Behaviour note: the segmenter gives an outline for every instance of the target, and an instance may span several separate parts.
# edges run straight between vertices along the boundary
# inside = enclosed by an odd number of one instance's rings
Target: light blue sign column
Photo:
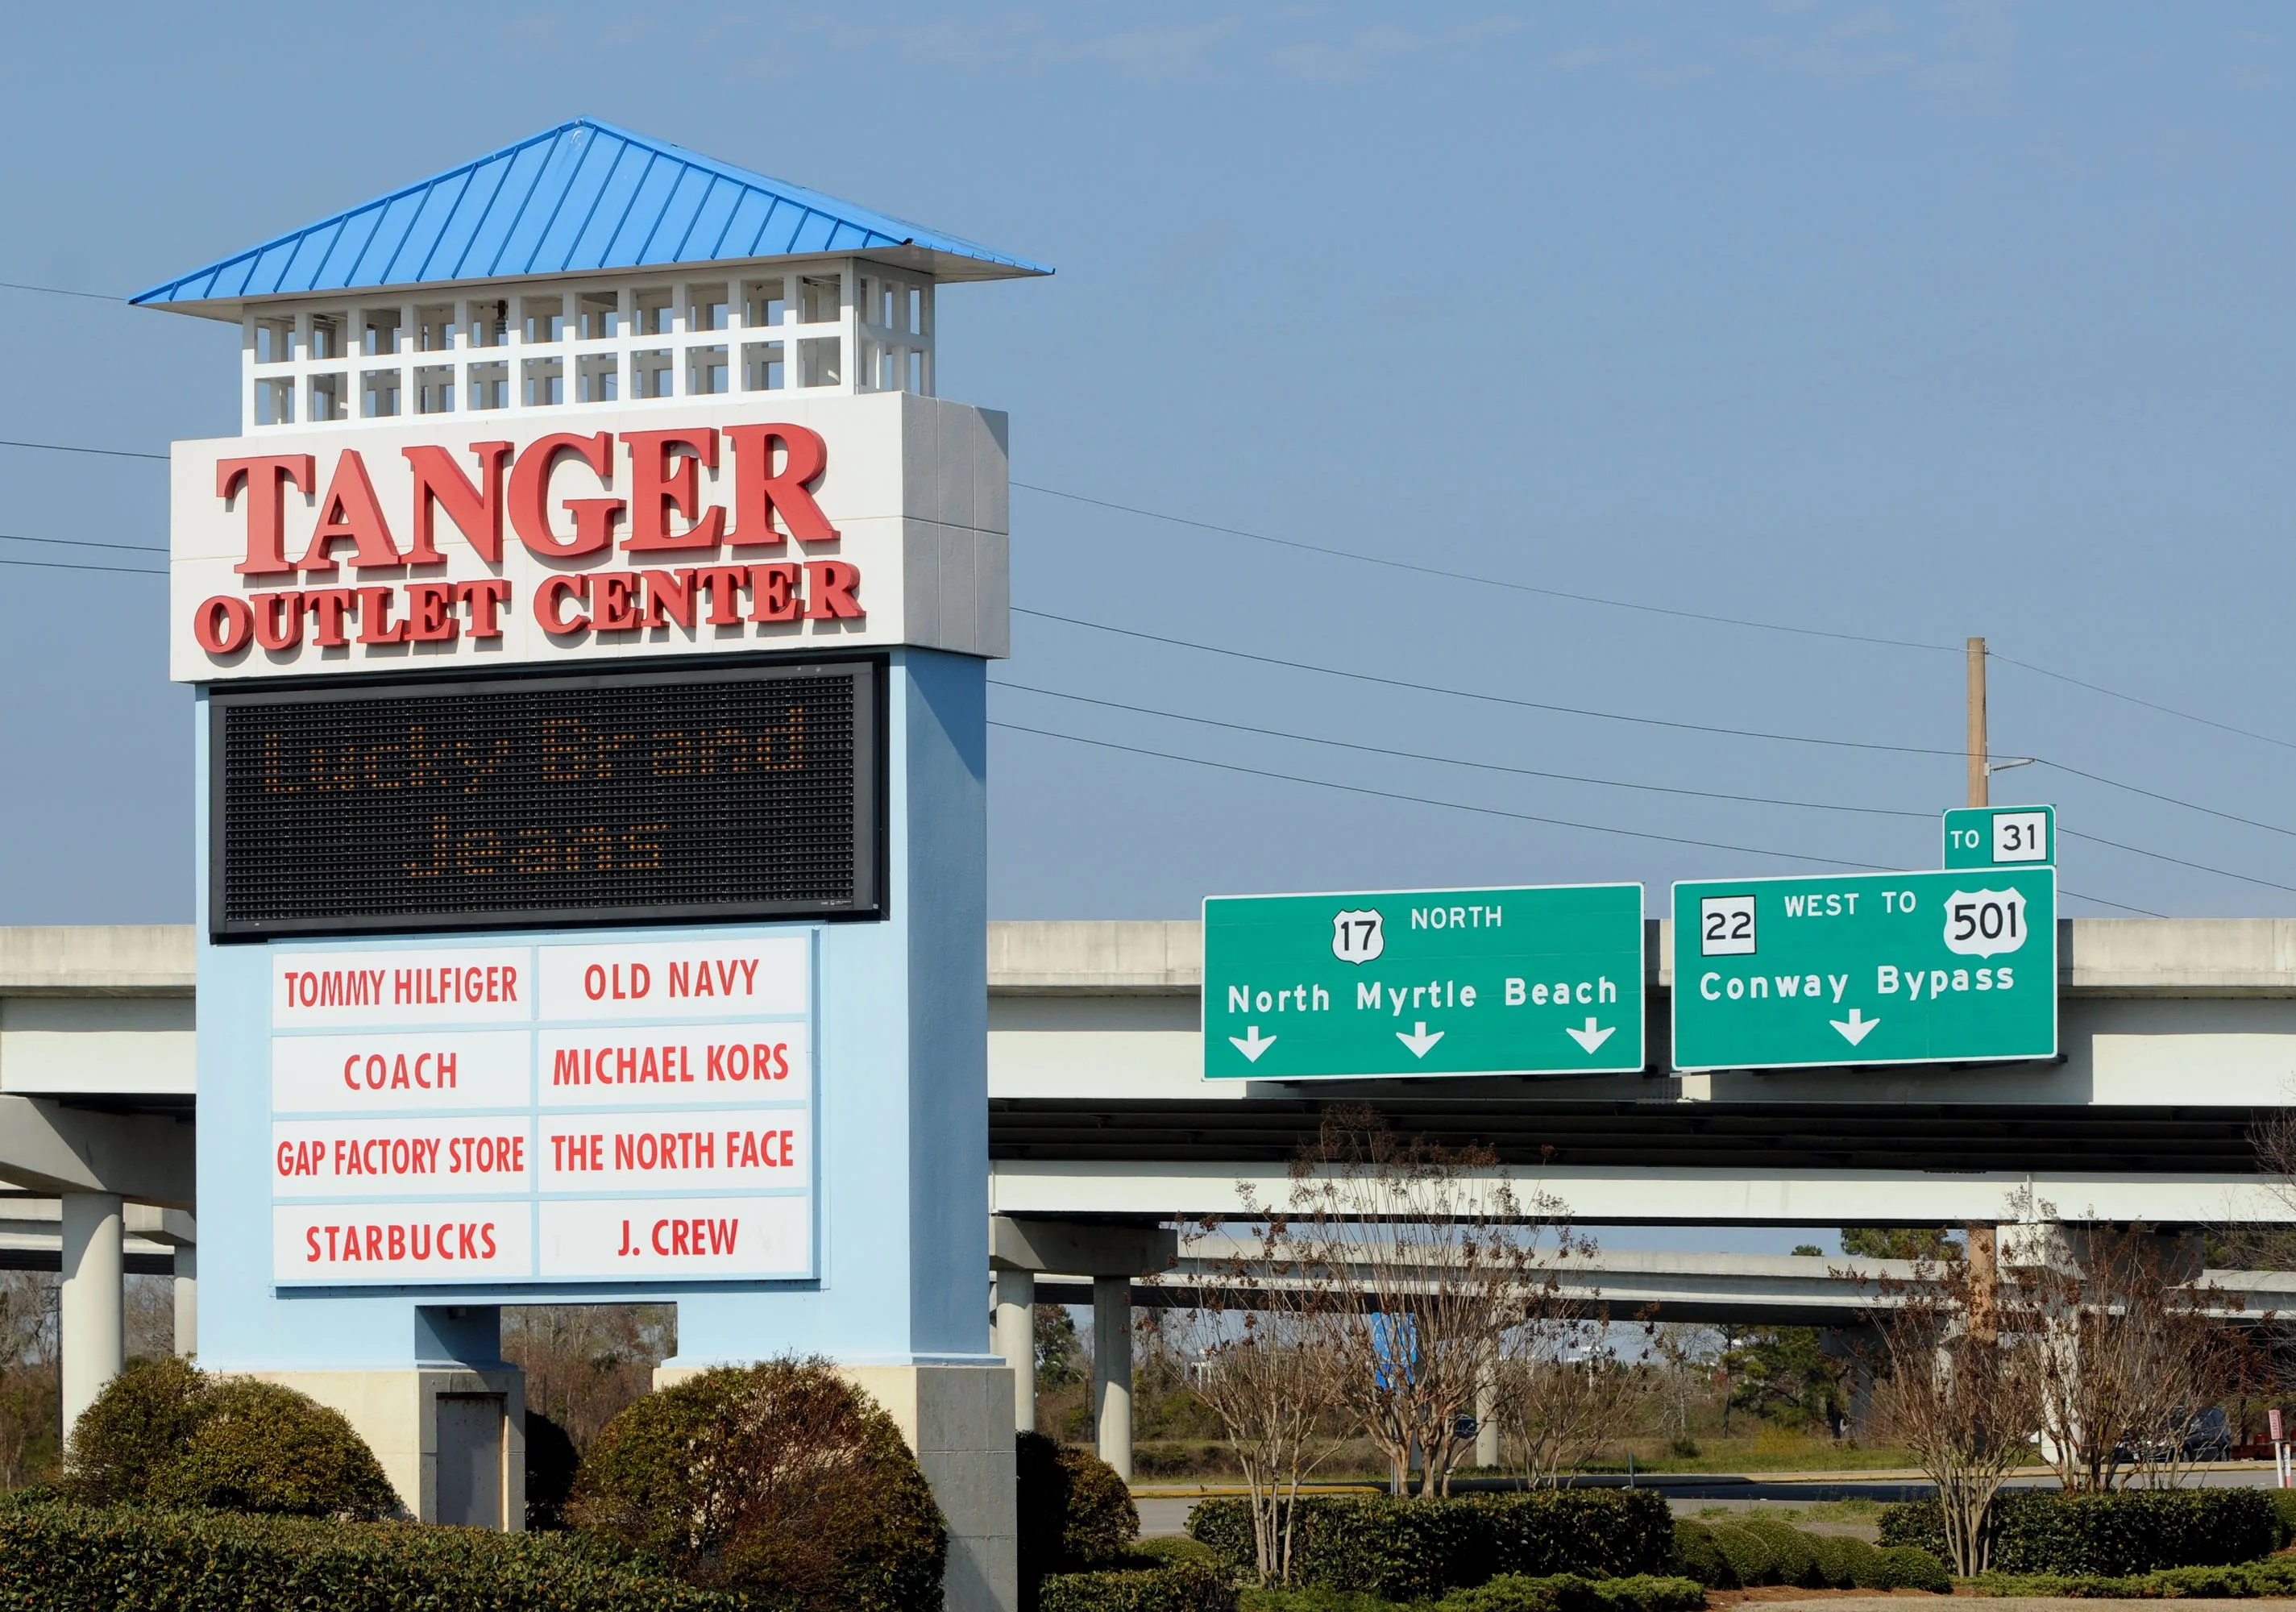
[[[414,1287],[355,1282],[286,1287],[274,1274],[273,993],[279,956],[323,949],[330,955],[468,949],[471,935],[201,945],[199,958],[202,1363],[231,1371],[388,1370],[499,1365],[495,1307],[505,1303],[676,1300],[680,1366],[746,1361],[785,1353],[820,1353],[850,1365],[982,1361],[987,1152],[984,662],[910,649],[890,656],[887,714],[886,917],[862,922],[488,933],[488,946],[710,942],[746,933],[800,936],[815,950],[816,1277],[794,1281],[623,1282],[528,1280]],[[202,775],[199,794],[203,936],[208,790]],[[197,707],[203,775],[208,704]],[[529,1213],[524,1201],[504,1201],[504,1213]]]

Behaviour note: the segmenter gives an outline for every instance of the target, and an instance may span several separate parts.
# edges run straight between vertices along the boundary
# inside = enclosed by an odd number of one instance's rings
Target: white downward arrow
[[[1849,1010],[1847,1021],[1828,1021],[1855,1048],[1880,1024],[1880,1019],[1867,1019],[1863,1016],[1861,1009],[1854,1007]]]
[[[1584,1029],[1565,1026],[1565,1033],[1580,1045],[1585,1053],[1593,1054],[1614,1033],[1615,1027],[1601,1027],[1591,1015],[1586,1022]]]
[[[1255,1024],[1248,1026],[1246,1037],[1228,1037],[1232,1044],[1250,1062],[1255,1064],[1261,1054],[1274,1045],[1278,1038],[1272,1036],[1262,1038]]]
[[[1415,1057],[1422,1058],[1443,1038],[1445,1032],[1439,1030],[1430,1033],[1423,1020],[1414,1023],[1414,1032],[1411,1033],[1398,1032],[1397,1036],[1414,1054]]]

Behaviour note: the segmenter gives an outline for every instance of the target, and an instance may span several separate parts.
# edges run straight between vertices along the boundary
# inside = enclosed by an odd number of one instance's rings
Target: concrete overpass
[[[1883,1259],[1739,1254],[1680,1251],[1598,1250],[1592,1258],[1561,1262],[1553,1270],[1560,1300],[1607,1307],[1613,1319],[1754,1325],[1853,1327],[1890,1303],[1882,1284],[1912,1280],[1916,1271],[1912,1262]],[[1179,1246],[1165,1268],[1130,1283],[1129,1299],[1134,1307],[1184,1308],[1196,1302],[1199,1279],[1230,1259],[1250,1255],[1249,1244],[1214,1237]],[[2198,1280],[2220,1296],[2213,1312],[2232,1321],[2253,1324],[2296,1314],[2296,1271],[2205,1269]],[[1095,1297],[1091,1281],[1054,1275],[1037,1278],[1034,1292],[1039,1303],[1090,1304]]]
[[[991,925],[989,1060],[993,1208],[1011,1215],[1162,1218],[1232,1210],[1240,1180],[1280,1197],[1286,1164],[1333,1100],[1369,1103],[1404,1132],[1494,1147],[1513,1180],[1561,1197],[1580,1220],[1600,1223],[1929,1224],[2003,1218],[2011,1196],[2028,1191],[2066,1218],[2181,1224],[2292,1219],[2296,1207],[2259,1183],[2246,1138],[2253,1121],[2296,1095],[2296,922],[2285,920],[2068,920],[2060,925],[2062,1057],[2049,1063],[1677,1076],[1668,1073],[1671,924],[1653,919],[1647,945],[1651,1065],[1637,1076],[1208,1083],[1200,1079],[1201,932],[1196,923],[1012,923]]]
[[[990,1211],[1029,1230],[991,1250],[1004,1347],[1026,1354],[1021,1322],[1041,1274],[1047,1298],[1090,1289],[1103,1345],[1104,1436],[1116,1436],[1133,1279],[1168,1261],[1172,1220],[1233,1210],[1240,1180],[1280,1197],[1287,1163],[1334,1099],[1373,1105],[1401,1132],[1491,1145],[1509,1179],[1561,1197],[1585,1223],[1840,1225],[1998,1221],[2024,1193],[2067,1220],[2142,1221],[2169,1228],[2296,1219],[2296,1205],[2254,1174],[2248,1130],[2296,1092],[2296,920],[2068,920],[2060,933],[2062,1057],[2047,1064],[1677,1076],[1667,1072],[1670,948],[1664,921],[1649,924],[1650,1067],[1636,1075],[1568,1079],[1206,1083],[1200,1079],[1201,933],[1193,922],[997,923],[989,932]],[[64,1273],[67,1409],[81,1405],[119,1365],[119,1285],[136,1230],[139,1263],[165,1257],[178,1277],[181,1343],[193,1343],[193,945],[188,926],[0,929],[0,1181],[56,1210],[55,1256]],[[1824,1314],[1839,1299],[1806,1274],[1734,1270],[1703,1255],[1672,1271],[1610,1255],[1605,1276],[1616,1306],[1643,1294],[1680,1319]],[[0,1230],[0,1263],[46,1258],[45,1221]]]

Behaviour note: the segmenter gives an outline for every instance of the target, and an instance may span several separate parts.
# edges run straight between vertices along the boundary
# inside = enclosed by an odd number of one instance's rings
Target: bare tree
[[[1182,1254],[1197,1262],[1193,1304],[1168,1312],[1161,1329],[1167,1342],[1190,1361],[1197,1397],[1216,1417],[1244,1476],[1253,1526],[1258,1575],[1262,1584],[1289,1582],[1293,1505],[1302,1483],[1337,1443],[1329,1423],[1341,1400],[1332,1292],[1311,1276],[1285,1217],[1260,1205],[1248,1185],[1240,1184],[1241,1217],[1248,1229],[1242,1238],[1229,1238],[1216,1217],[1183,1228]]]
[[[1656,1390],[1660,1397],[1661,1427],[1677,1443],[1688,1443],[1692,1402],[1710,1396],[1726,1344],[1725,1333],[1713,1327],[1696,1323],[1657,1323],[1652,1330],[1652,1351],[1659,1363]],[[1726,1414],[1727,1408],[1726,1393],[1723,1397]]]
[[[1969,1262],[1921,1261],[1910,1279],[1878,1281],[1873,1320],[1879,1340],[1874,1391],[1874,1420],[1883,1433],[1910,1449],[1938,1492],[1948,1551],[1956,1574],[1973,1575],[1989,1567],[1992,1505],[2007,1476],[2024,1461],[2041,1418],[2036,1336],[2004,1319],[1999,1331],[1989,1336],[1970,1326],[1972,1292]]]
[[[0,1271],[0,1487],[17,1488],[51,1468],[61,1445],[60,1407],[57,1396],[59,1347],[57,1316],[58,1278],[52,1274],[29,1271]]]
[[[2012,1300],[2032,1336],[2031,1358],[2041,1400],[2043,1448],[2067,1493],[2098,1493],[2136,1482],[2149,1487],[2174,1487],[2187,1472],[2189,1436],[2194,1418],[2223,1393],[2231,1374],[2234,1346],[2222,1323],[2209,1312],[2222,1296],[2200,1282],[2198,1256],[2188,1244],[2137,1228],[2064,1227],[2054,1223],[2054,1210],[2042,1205],[2042,1224],[2027,1228]]]
[[[675,1310],[668,1305],[593,1304],[504,1307],[501,1351],[506,1360],[526,1369],[528,1405],[562,1425],[578,1449],[585,1449],[617,1412],[651,1391],[653,1368],[675,1351]]]
[[[1539,1261],[1545,1232],[1562,1225],[1563,1205],[1545,1195],[1521,1197],[1496,1171],[1498,1160],[1488,1148],[1451,1149],[1395,1137],[1377,1113],[1359,1106],[1327,1109],[1319,1137],[1294,1163],[1291,1202],[1295,1236],[1314,1277],[1326,1292],[1350,1299],[1329,1306],[1343,1403],[1390,1462],[1391,1488],[1405,1491],[1414,1450],[1422,1460],[1421,1493],[1447,1493],[1451,1472],[1473,1444],[1472,1413],[1508,1333],[1521,1325],[1532,1297],[1554,1279]]]
[[[1530,1315],[1509,1335],[1507,1350],[1500,1363],[1497,1402],[1521,1468],[1531,1486],[1554,1486],[1564,1473],[1577,1470],[1630,1426],[1649,1390],[1652,1372],[1645,1361],[1623,1359],[1616,1345],[1607,1310],[1598,1305],[1573,1305],[1548,1293],[1532,1304]]]

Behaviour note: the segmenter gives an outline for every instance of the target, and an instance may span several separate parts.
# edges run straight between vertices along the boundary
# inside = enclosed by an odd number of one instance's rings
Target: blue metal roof
[[[129,301],[217,314],[243,300],[315,292],[822,253],[868,253],[915,262],[945,280],[1047,275],[1051,269],[586,118],[578,118],[488,155],[152,288]]]

